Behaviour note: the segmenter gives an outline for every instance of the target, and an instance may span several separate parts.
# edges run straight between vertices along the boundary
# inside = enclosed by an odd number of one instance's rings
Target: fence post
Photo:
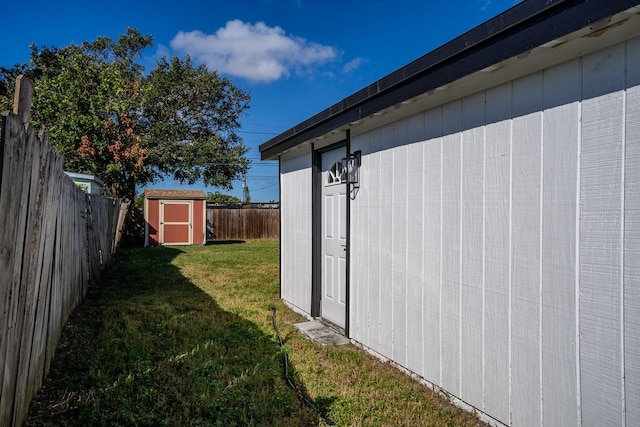
[[[31,104],[33,93],[33,85],[29,78],[23,75],[19,75],[16,80],[13,108],[13,112],[19,119],[23,125],[28,126],[31,110]]]

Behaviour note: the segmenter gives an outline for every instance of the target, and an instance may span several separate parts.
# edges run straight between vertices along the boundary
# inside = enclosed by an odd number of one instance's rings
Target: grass
[[[383,363],[352,345],[322,348],[302,337],[292,325],[305,319],[285,307],[279,299],[277,242],[256,241],[247,243],[199,247],[135,249],[123,252],[121,258],[105,276],[100,287],[91,291],[86,300],[73,314],[63,332],[49,376],[32,404],[26,425],[221,425],[297,426],[324,425],[323,419],[299,400],[283,379],[283,356],[271,324],[272,307],[276,309],[278,325],[289,359],[295,382],[321,412],[339,425],[413,425],[472,426],[481,424],[473,415],[460,410],[388,364]]]

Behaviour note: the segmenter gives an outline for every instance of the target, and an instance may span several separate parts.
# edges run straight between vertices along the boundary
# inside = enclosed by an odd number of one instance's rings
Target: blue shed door
[[[347,223],[346,218],[347,189],[346,178],[343,173],[341,161],[346,155],[345,146],[322,154],[322,208],[321,231],[322,235],[321,270],[321,317],[341,328],[345,328],[346,306]]]

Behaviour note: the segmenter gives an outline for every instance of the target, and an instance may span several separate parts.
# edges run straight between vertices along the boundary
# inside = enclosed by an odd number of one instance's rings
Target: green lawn
[[[399,371],[351,345],[322,348],[300,336],[292,324],[306,320],[287,308],[278,299],[278,242],[255,242],[194,247],[149,248],[123,251],[115,265],[71,317],[64,331],[48,378],[32,405],[26,425],[220,425],[293,426],[324,425],[324,420],[314,411],[303,405],[283,379],[283,354],[271,325],[272,309],[276,308],[278,325],[290,363],[290,370],[299,389],[321,412],[338,425],[418,425],[469,426],[481,424],[474,416],[458,409]]]

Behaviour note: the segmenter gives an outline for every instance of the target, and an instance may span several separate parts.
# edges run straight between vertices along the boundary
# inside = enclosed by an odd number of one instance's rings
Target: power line
[[[277,184],[274,184],[267,186],[252,190],[254,191],[258,191],[273,187],[277,186],[278,184],[279,186],[279,183],[275,183]]]
[[[266,135],[270,135],[274,136],[279,134],[280,133],[274,132],[268,132],[250,131],[244,131],[238,130],[237,133],[254,134]]]
[[[307,115],[313,114],[314,113],[302,111],[297,109],[289,109],[277,107],[268,106],[260,105],[251,105],[250,109],[251,108],[265,108],[265,109],[281,111],[287,112],[298,113],[302,114]]]
[[[284,128],[286,126],[271,124],[260,123],[248,122],[242,122],[242,126],[243,125],[260,126],[269,127],[280,129]]]

